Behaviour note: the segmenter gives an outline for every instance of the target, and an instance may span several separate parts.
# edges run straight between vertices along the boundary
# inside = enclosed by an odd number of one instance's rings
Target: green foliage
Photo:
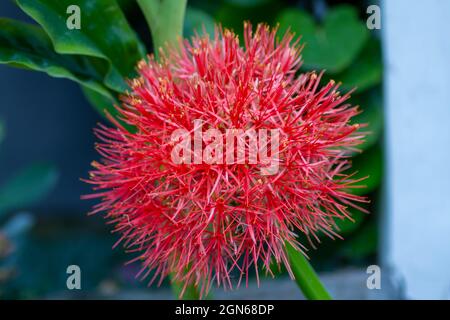
[[[54,187],[58,178],[58,173],[55,167],[47,164],[34,164],[25,168],[15,175],[8,181],[0,187],[0,215],[5,213],[13,209],[24,208],[35,203],[47,195]]]
[[[330,9],[325,18],[323,25],[317,26],[313,18],[306,12],[296,9],[287,9],[280,13],[277,20],[280,24],[280,29],[281,35],[289,29],[294,32],[299,36],[302,36],[302,40],[306,45],[303,52],[304,67],[308,69],[320,70],[325,69],[331,73],[337,73],[342,71],[349,66],[356,58],[363,48],[369,37],[368,31],[364,24],[359,20],[356,11],[353,7],[346,5],[341,5]]]
[[[124,79],[135,75],[134,68],[138,60],[142,59],[145,55],[144,49],[136,35],[129,25],[119,6],[115,0],[79,0],[76,4],[82,8],[81,29],[68,30],[66,23],[68,16],[66,9],[73,4],[73,0],[15,0],[21,9],[42,26],[52,41],[56,52],[60,54],[75,54],[98,58],[106,65],[104,76],[104,82],[107,87],[118,92],[122,92],[128,89]]]
[[[346,91],[356,88],[358,93],[360,93],[379,84],[382,78],[382,61],[380,43],[378,39],[370,38],[360,55],[352,63],[349,68],[340,73],[335,76],[335,80],[342,82],[341,88]]]
[[[120,7],[115,0],[81,0],[76,3],[81,9],[81,29],[68,30],[66,23],[69,15],[66,11],[68,6],[74,3],[69,0],[54,1],[50,0],[15,0],[18,6],[42,27],[38,27],[8,19],[0,19],[0,63],[32,70],[44,72],[54,77],[70,79],[80,84],[84,93],[88,93],[87,97],[97,110],[106,110],[112,114],[116,114],[112,104],[117,100],[118,95],[125,92],[128,86],[124,79],[135,77],[135,66],[138,60],[143,59],[146,53],[144,48],[134,31],[129,25]]]
[[[112,96],[102,82],[103,80],[101,66],[98,62],[88,57],[77,55],[61,55],[56,53],[49,38],[42,29],[33,25],[24,23],[10,19],[0,18],[0,63],[6,64],[31,70],[44,72],[51,76],[58,78],[66,78],[74,81],[89,89],[97,92],[105,97]]]

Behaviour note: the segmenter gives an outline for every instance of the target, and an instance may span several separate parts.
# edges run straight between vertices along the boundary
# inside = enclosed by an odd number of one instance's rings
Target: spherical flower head
[[[159,277],[160,281],[170,274],[174,280],[198,286],[204,294],[214,281],[226,287],[234,286],[232,278],[248,280],[249,271],[262,267],[270,272],[269,266],[273,261],[290,269],[285,249],[286,242],[300,250],[305,249],[296,237],[299,232],[314,240],[319,232],[336,237],[334,220],[351,217],[347,209],[363,199],[348,192],[355,182],[346,173],[350,166],[349,155],[362,140],[363,135],[357,132],[358,126],[348,123],[360,111],[345,102],[350,94],[341,95],[333,80],[321,87],[321,74],[311,73],[299,74],[301,48],[289,32],[281,40],[276,37],[277,30],[260,23],[254,33],[250,24],[245,24],[243,46],[231,31],[218,28],[213,39],[206,36],[195,36],[189,41],[180,41],[179,47],[161,51],[159,63],[152,57],[138,64],[139,77],[131,82],[132,92],[122,99],[123,105],[117,108],[122,122],[113,120],[115,128],[100,125],[96,132],[100,140],[96,148],[103,158],[101,162],[94,162],[89,182],[94,185],[95,193],[87,198],[100,198],[101,202],[95,206],[93,212],[104,212],[121,236],[119,242],[142,262],[140,276],[145,277],[153,271],[152,282]]]

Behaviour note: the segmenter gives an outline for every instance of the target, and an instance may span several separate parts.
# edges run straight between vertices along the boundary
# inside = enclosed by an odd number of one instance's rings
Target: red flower
[[[102,163],[94,162],[89,182],[95,185],[95,194],[84,198],[102,198],[92,212],[105,212],[121,236],[119,242],[131,252],[136,252],[143,265],[140,275],[144,277],[154,270],[155,274],[151,281],[171,274],[175,280],[194,283],[207,291],[213,281],[231,287],[232,270],[237,270],[247,281],[250,268],[262,264],[268,271],[272,259],[290,269],[284,248],[287,241],[300,250],[303,246],[296,239],[296,230],[314,239],[319,231],[334,237],[334,218],[349,217],[348,206],[358,207],[352,202],[364,200],[347,192],[355,182],[343,172],[349,168],[349,152],[362,142],[363,135],[356,133],[358,126],[349,124],[350,119],[359,111],[345,102],[350,95],[341,96],[333,81],[320,88],[321,74],[310,73],[298,75],[301,48],[292,42],[292,35],[288,34],[280,41],[275,40],[276,30],[260,24],[253,35],[251,26],[245,25],[244,48],[240,47],[238,37],[228,30],[219,30],[211,41],[206,35],[181,43],[181,49],[173,49],[161,56],[160,64],[151,57],[148,63],[141,61],[138,66],[140,77],[132,82],[132,93],[123,98],[123,107],[118,109],[124,122],[136,129],[130,132],[117,122],[115,128],[101,127],[95,131],[101,141],[96,147],[103,158]],[[225,149],[227,133],[239,130],[272,133],[271,138],[278,136],[278,140],[257,141],[256,158],[250,161],[252,148],[244,149],[245,163],[225,161],[230,152]],[[210,129],[223,134],[224,140],[209,156],[217,156],[216,162],[206,161],[204,151],[213,140],[204,133]],[[269,162],[262,162],[262,149],[275,164],[273,172],[265,172]],[[182,162],[174,160],[174,147],[180,147],[175,154],[181,157]],[[237,136],[249,146],[251,137]],[[189,153],[189,147],[196,144],[201,149]],[[231,154],[238,157],[237,142]],[[174,138],[173,132],[186,132]]]

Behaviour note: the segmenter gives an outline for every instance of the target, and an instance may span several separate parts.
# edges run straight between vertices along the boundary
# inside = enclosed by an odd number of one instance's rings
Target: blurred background
[[[91,161],[98,158],[94,148],[92,129],[98,122],[106,122],[89,104],[79,87],[71,81],[51,78],[44,74],[0,66],[0,298],[21,299],[50,298],[173,298],[166,282],[159,288],[147,288],[147,282],[133,278],[139,268],[138,264],[124,265],[133,257],[123,253],[121,249],[110,249],[117,239],[100,215],[88,217],[87,213],[94,202],[80,200],[80,196],[90,192],[89,186],[79,180],[87,176]],[[382,31],[367,28],[368,6],[378,1],[299,0],[189,0],[184,29],[185,38],[203,28],[212,33],[217,22],[241,35],[243,20],[279,25],[281,32],[289,29],[302,37],[305,44],[303,70],[326,70],[326,80],[331,78],[342,82],[342,92],[357,88],[351,99],[352,104],[360,105],[363,112],[354,122],[368,123],[371,134],[362,147],[363,152],[353,156],[353,168],[358,171],[357,177],[370,176],[365,182],[366,188],[352,191],[370,198],[369,215],[354,212],[355,223],[348,221],[338,223],[345,240],[331,240],[323,235],[318,249],[310,251],[312,264],[322,275],[326,284],[337,298],[394,298],[405,297],[405,289],[398,285],[391,285],[384,277],[382,290],[368,291],[366,284],[368,265],[384,263],[379,249],[390,244],[379,239],[387,220],[383,214],[390,209],[384,172],[386,155],[383,104],[383,67],[382,42]],[[254,283],[247,289],[242,288],[230,294],[218,290],[215,296],[219,298],[286,299],[302,297],[284,270],[280,270],[276,280],[263,280],[259,290]],[[120,4],[130,23],[151,52],[151,41],[145,20],[134,0],[119,0]],[[82,290],[69,291],[66,287],[66,267],[73,264],[79,265],[82,271]],[[32,22],[12,1],[0,1],[0,16]],[[388,258],[385,265],[392,265]]]

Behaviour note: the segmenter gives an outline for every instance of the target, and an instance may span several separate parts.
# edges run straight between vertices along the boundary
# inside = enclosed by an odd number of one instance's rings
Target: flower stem
[[[305,256],[288,243],[286,243],[286,248],[291,267],[297,284],[302,291],[306,298],[310,300],[332,300],[331,296],[324,287],[316,273]]]
[[[159,49],[164,47],[167,44],[176,44],[177,39],[182,36],[183,30],[184,18],[187,0],[137,0],[138,3],[148,23],[152,36],[155,56],[158,56]]]
[[[172,280],[171,288],[177,299],[188,300],[199,300],[200,296],[198,288],[194,285],[188,285],[185,290],[182,296],[181,295],[182,289],[183,291],[184,284],[179,282],[175,281]]]

